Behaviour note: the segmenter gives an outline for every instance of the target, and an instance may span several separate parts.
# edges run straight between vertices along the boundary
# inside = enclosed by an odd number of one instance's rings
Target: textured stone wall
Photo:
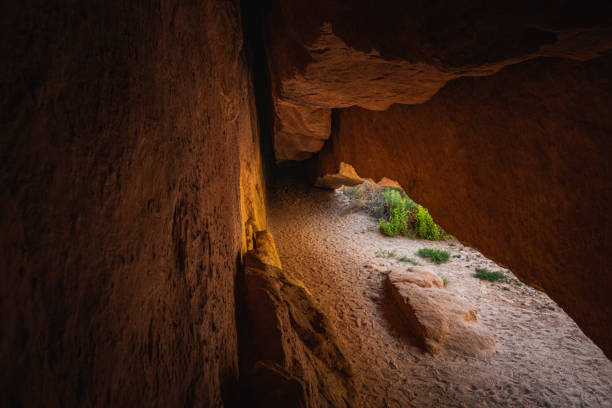
[[[610,168],[611,100],[612,3],[596,0],[468,2],[451,0],[423,1],[382,0],[373,7],[371,1],[299,0],[288,2],[269,0],[265,28],[274,112],[274,145],[276,161],[305,160],[324,149],[316,161],[314,176],[335,175],[342,162],[354,166],[360,177],[389,177],[400,182],[414,198],[426,205],[448,231],[509,267],[527,283],[546,290],[611,357],[612,353],[612,332],[608,253],[612,253],[610,246]]]
[[[506,66],[542,56],[584,60],[594,58],[612,49],[612,7],[609,2],[599,0],[531,1],[525,0],[482,2],[450,0],[426,1],[382,0],[374,6],[369,0],[294,0],[290,2],[271,0],[266,19],[267,46],[274,106],[274,148],[277,161],[303,160],[320,150],[330,134],[331,109],[357,106],[371,110],[385,110],[393,103],[414,104],[426,102],[450,80],[465,76],[485,76],[493,74]]]
[[[360,176],[378,178],[386,176],[398,181],[412,198],[428,207],[435,219],[450,233],[508,267],[526,283],[546,291],[610,357],[612,353],[611,253],[612,197],[610,158],[612,154],[612,75],[612,55],[585,62],[557,59],[539,59],[508,67],[490,77],[454,79],[426,103],[418,105],[393,105],[388,110],[378,112],[355,108],[338,110],[334,117],[334,129],[329,143],[315,161],[316,175],[336,172],[341,161],[353,165]]]
[[[0,406],[217,406],[229,403],[238,377],[234,297],[234,279],[246,235],[241,213],[260,226],[265,223],[256,130],[249,71],[243,60],[240,12],[236,2],[223,0],[158,2],[106,1],[27,1],[2,4],[0,45],[3,57],[1,84],[0,206],[2,281],[0,288]]]

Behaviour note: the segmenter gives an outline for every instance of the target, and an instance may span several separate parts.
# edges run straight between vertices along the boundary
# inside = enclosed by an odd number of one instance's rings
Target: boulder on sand
[[[426,268],[415,266],[407,268],[405,271],[396,271],[390,272],[389,277],[393,282],[402,283],[410,283],[423,288],[444,288],[444,281],[437,275]]]
[[[417,273],[408,271],[393,271],[387,276],[386,283],[395,301],[425,348],[432,354],[442,354],[447,352],[478,357],[487,357],[494,353],[496,344],[492,333],[477,320],[477,309],[457,294],[443,289],[431,280],[431,286],[427,286],[430,272],[422,271]]]

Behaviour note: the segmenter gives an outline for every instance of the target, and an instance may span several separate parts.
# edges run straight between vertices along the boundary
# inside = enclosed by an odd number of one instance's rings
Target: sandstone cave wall
[[[384,176],[397,180],[412,198],[428,207],[434,218],[449,232],[509,268],[526,283],[546,291],[610,357],[612,353],[612,288],[610,255],[612,251],[612,189],[611,185],[612,127],[612,55],[584,62],[550,58],[541,58],[508,67],[490,77],[462,78],[451,81],[426,103],[415,105],[394,105],[385,111],[370,111],[360,108],[340,109],[334,112],[332,138],[313,163],[316,175],[336,173],[341,162],[352,164],[360,176],[378,179]]]
[[[2,64],[0,194],[2,281],[0,288],[1,406],[216,406],[229,403],[237,381],[238,371],[234,300],[234,279],[249,230],[242,225],[249,218],[257,230],[265,226],[256,122],[249,71],[242,54],[241,18],[237,2],[224,0],[159,2],[108,1],[40,1],[8,2],[2,5],[2,55],[7,64]]]
[[[393,104],[418,104],[426,102],[450,80],[465,76],[489,76],[506,66],[542,56],[586,60],[600,56],[612,49],[612,7],[609,1],[595,0],[533,1],[525,0],[482,2],[450,0],[428,1],[381,0],[374,6],[370,0],[294,0],[290,1],[268,0],[264,22],[274,113],[274,150],[277,161],[305,160],[321,149],[330,134],[332,109],[357,106],[370,110],[384,110]]]

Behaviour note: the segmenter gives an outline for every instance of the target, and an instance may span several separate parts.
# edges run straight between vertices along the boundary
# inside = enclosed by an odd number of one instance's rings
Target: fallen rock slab
[[[493,334],[477,320],[477,309],[458,294],[434,286],[422,287],[412,282],[416,281],[420,283],[427,282],[415,276],[429,276],[423,271],[417,273],[413,272],[393,271],[387,276],[386,283],[396,303],[427,351],[433,354],[453,353],[478,357],[488,357],[494,353],[496,345]]]
[[[245,263],[245,302],[246,320],[242,340],[242,372],[246,373],[244,379],[250,394],[250,406],[261,407],[341,407],[354,407],[356,394],[350,364],[340,347],[333,327],[314,301],[311,294],[301,281],[282,269],[272,236],[266,230],[255,233],[255,248],[247,253]]]
[[[400,284],[403,283],[416,285],[423,288],[444,288],[444,282],[439,276],[425,268],[416,266],[407,268],[405,271],[393,271],[389,273],[389,279],[393,282]]]

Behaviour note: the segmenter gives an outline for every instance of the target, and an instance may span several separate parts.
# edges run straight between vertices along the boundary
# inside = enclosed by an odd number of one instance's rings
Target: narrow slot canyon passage
[[[475,268],[502,269],[476,251],[454,240],[432,241],[402,237],[387,237],[378,232],[378,221],[363,211],[356,211],[343,193],[315,188],[305,180],[292,175],[281,177],[271,186],[269,196],[269,225],[275,239],[283,269],[303,281],[335,328],[346,357],[353,366],[359,407],[474,407],[478,406],[503,407],[609,406],[612,393],[612,362],[586,337],[569,316],[542,292],[522,284],[514,278],[507,285],[495,284],[473,278]],[[448,286],[444,289],[459,294],[477,307],[480,321],[494,333],[496,352],[489,359],[449,353],[433,356],[417,345],[404,318],[384,285],[385,271],[407,268],[396,259],[403,255],[416,258],[428,269],[447,278]],[[441,265],[431,264],[414,254],[421,248],[445,249],[452,254],[450,261]],[[385,251],[395,253],[394,260],[376,257]]]
[[[404,0],[254,0],[90,1],[36,0],[2,2],[0,87],[0,407],[180,407],[277,408],[493,407],[612,407],[612,2],[608,0],[501,0],[496,2]],[[353,185],[387,177],[407,191],[389,190],[403,208],[385,205],[382,217],[363,207]],[[433,241],[383,235],[405,234],[409,227]]]

